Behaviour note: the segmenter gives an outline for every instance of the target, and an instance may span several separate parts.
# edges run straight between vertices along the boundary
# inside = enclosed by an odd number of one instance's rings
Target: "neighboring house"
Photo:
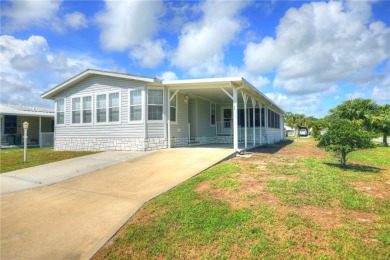
[[[295,129],[289,126],[285,125],[284,124],[284,129],[287,137],[288,136],[295,136]]]
[[[284,111],[243,78],[239,77],[185,80],[161,80],[153,78],[117,73],[93,70],[87,70],[42,94],[42,98],[55,100],[55,150],[154,150],[175,147],[214,143],[224,143],[231,144],[236,151],[261,144],[277,142],[284,138]]]
[[[28,145],[33,146],[53,146],[54,126],[54,109],[49,109],[34,107],[20,106],[4,104],[0,104],[0,125],[1,129],[0,134],[1,146],[23,145],[23,122],[29,122],[28,135]]]

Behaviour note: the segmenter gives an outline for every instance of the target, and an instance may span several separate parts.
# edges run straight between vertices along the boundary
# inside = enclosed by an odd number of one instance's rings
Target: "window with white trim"
[[[177,93],[174,98],[170,101],[170,121],[172,122],[176,122],[177,112],[177,95],[178,97]]]
[[[81,122],[81,99],[80,97],[76,97],[71,99],[72,103],[72,124],[80,124]]]
[[[63,99],[57,99],[56,102],[56,124],[64,124],[65,122],[65,100]]]
[[[109,96],[109,107],[108,111],[109,117],[109,122],[119,122],[119,92],[115,92],[117,93],[110,93]]]
[[[96,122],[99,123],[106,122],[107,120],[107,101],[106,94],[100,94],[96,96]]]
[[[148,91],[148,120],[162,120],[163,110],[163,90],[155,90],[151,89],[149,90]]]
[[[96,95],[96,122],[98,123],[115,122],[119,122],[120,114],[120,97],[119,92],[113,92],[115,93],[101,94]]]
[[[211,126],[215,126],[216,122],[216,104],[214,103],[210,103],[210,124]]]
[[[82,99],[82,122],[85,123],[92,123],[92,97],[90,96],[84,96]]]
[[[130,91],[130,98],[129,96],[130,102],[130,111],[129,116],[130,114],[129,120],[132,121],[142,121],[142,90],[134,90]]]

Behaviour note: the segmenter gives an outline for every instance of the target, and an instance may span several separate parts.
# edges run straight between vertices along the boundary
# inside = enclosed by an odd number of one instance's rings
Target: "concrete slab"
[[[88,259],[115,234],[124,223],[147,201],[170,189],[207,168],[234,154],[233,149],[203,148],[178,148],[158,151],[71,179],[48,186],[8,194],[0,196],[1,210],[1,259]]]
[[[49,185],[69,179],[104,168],[139,157],[146,156],[153,152],[121,151],[109,151],[70,159],[33,167],[23,169],[1,174],[0,177],[0,194],[6,194],[18,191],[40,187]]]

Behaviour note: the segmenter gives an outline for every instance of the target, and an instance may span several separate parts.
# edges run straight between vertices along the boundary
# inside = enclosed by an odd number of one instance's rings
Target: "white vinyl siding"
[[[144,124],[138,121],[132,122],[129,121],[129,91],[141,89],[145,98],[145,83],[140,81],[130,80],[95,75],[81,81],[60,94],[57,99],[64,99],[65,108],[64,119],[65,124],[59,126],[56,130],[55,135],[59,137],[145,137]],[[96,106],[96,101],[97,95],[102,94],[113,93],[119,91],[120,105],[120,113],[119,122],[105,123],[97,123]],[[71,124],[71,97],[76,97],[79,96],[92,96],[91,105],[91,123],[74,125]],[[164,137],[164,126],[163,121],[152,121],[148,123],[147,131],[147,137]],[[145,102],[142,103],[143,109],[145,112]],[[143,115],[143,120],[146,118]]]
[[[184,99],[185,95],[179,92],[176,96],[177,97],[176,116],[176,123],[172,123],[171,126],[171,137],[189,138],[189,132],[188,125],[189,121],[188,116],[188,107],[189,107],[188,103],[185,103]]]
[[[129,120],[132,121],[142,121],[142,113],[143,115],[142,106],[142,99],[143,101],[142,94],[142,90],[138,89],[139,90],[134,90],[130,91],[129,96],[129,107],[130,105],[129,114]]]
[[[153,121],[161,121],[163,118],[163,100],[164,96],[163,94],[163,90],[149,89],[148,92],[148,120]]]
[[[65,100],[63,99],[57,99],[56,102],[56,123],[57,125],[61,125],[65,123]]]

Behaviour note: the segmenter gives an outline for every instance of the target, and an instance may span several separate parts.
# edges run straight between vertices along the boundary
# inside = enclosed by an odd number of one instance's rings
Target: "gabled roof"
[[[54,110],[52,109],[36,107],[21,106],[15,105],[4,104],[0,104],[0,114],[3,115],[8,115],[29,116],[33,116],[50,117],[54,117]]]
[[[98,70],[91,69],[87,69],[66,81],[49,90],[45,92],[41,95],[41,98],[50,99],[54,98],[57,94],[62,92],[67,89],[71,87],[75,84],[93,75],[98,75],[119,78],[124,79],[128,79],[145,82],[150,83],[161,83],[161,80],[154,78],[140,76],[122,73],[102,71]]]

